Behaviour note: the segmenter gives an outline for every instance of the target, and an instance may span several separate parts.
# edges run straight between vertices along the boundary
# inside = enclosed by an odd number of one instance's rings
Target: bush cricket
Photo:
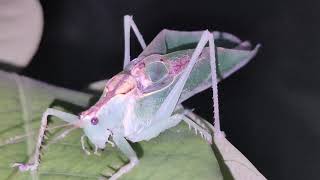
[[[118,148],[123,154],[129,158],[130,162],[122,167],[109,178],[114,180],[131,171],[140,161],[128,141],[137,142],[151,139],[158,136],[162,132],[177,125],[182,121],[195,129],[207,142],[212,143],[212,136],[224,136],[220,128],[217,83],[239,69],[256,55],[259,45],[252,49],[248,41],[242,41],[229,33],[202,31],[178,31],[163,29],[148,46],[147,46],[131,16],[125,15],[124,20],[124,26],[125,48],[123,70],[107,81],[100,99],[92,106],[78,116],[50,108],[45,111],[42,117],[40,130],[34,156],[27,164],[15,163],[14,167],[19,167],[20,171],[37,170],[40,163],[40,152],[46,129],[48,116],[54,116],[84,130],[84,134],[81,138],[82,148],[87,154],[91,153],[84,147],[84,140],[86,136],[95,147],[95,153],[100,149],[105,148],[107,142]],[[184,108],[181,103],[194,95],[211,87],[213,91],[214,123],[214,134],[209,132],[190,110]],[[130,60],[130,33],[132,29],[143,49],[142,53],[137,58]]]

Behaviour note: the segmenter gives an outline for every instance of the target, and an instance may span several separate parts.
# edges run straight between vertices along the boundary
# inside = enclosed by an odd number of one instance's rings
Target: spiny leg
[[[211,145],[212,143],[212,137],[209,131],[205,129],[196,123],[188,117],[187,116],[183,114],[184,115],[181,115],[182,120],[188,124],[190,129],[191,129],[192,126],[194,128],[196,135],[199,132],[202,138],[209,142]]]
[[[189,118],[201,127],[207,130],[207,131],[209,130],[203,122],[205,120],[203,119],[194,113],[193,114],[193,109],[189,110],[191,109],[185,109],[183,113]]]
[[[151,121],[153,122],[148,129],[146,129],[137,135],[133,141],[149,140],[155,137],[156,137],[162,132],[177,125],[182,121],[184,121],[188,124],[191,129],[192,126],[195,130],[196,135],[199,132],[200,135],[206,140],[210,143],[212,142],[212,137],[209,130],[200,126],[188,117],[186,115],[184,112],[186,110],[181,109],[177,109],[174,114],[167,119],[164,119],[160,121]]]
[[[47,120],[48,116],[55,116],[67,122],[74,124],[79,120],[77,116],[54,109],[48,108],[43,114],[41,121],[38,138],[35,151],[33,158],[33,162],[31,164],[30,162],[32,158],[30,158],[29,163],[26,164],[22,163],[14,163],[12,167],[19,167],[19,169],[20,171],[37,170],[38,167],[40,162],[42,144],[45,137],[45,133],[47,126]]]
[[[130,29],[132,28],[142,48],[144,49],[146,48],[146,44],[142,36],[132,18],[132,16],[127,15],[125,16],[124,17],[124,30],[125,48],[124,59],[123,68],[125,68],[127,64],[129,64],[131,59],[130,58]]]
[[[138,158],[135,152],[127,141],[123,136],[114,134],[116,135],[113,136],[113,140],[122,153],[123,153],[128,157],[130,162],[124,166],[119,169],[116,173],[111,176],[109,180],[116,180],[122,176],[122,175],[131,171],[139,162]]]
[[[224,136],[224,134],[220,129],[220,125],[219,108],[218,93],[218,89],[217,85],[218,83],[216,67],[216,59],[214,39],[212,35],[208,40],[209,42],[209,50],[210,60],[212,84],[213,95],[213,99],[214,117],[214,125],[215,129],[214,136],[219,137]]]
[[[214,46],[210,46],[213,43],[210,43],[210,39],[213,39],[213,35],[208,31],[207,30],[203,32],[199,42],[193,53],[189,62],[183,73],[166,98],[155,115],[155,121],[161,121],[162,119],[166,119],[170,117],[174,110],[177,104],[185,84],[187,81],[192,70],[192,69],[204,48],[208,41],[209,41],[210,50],[210,53],[212,53],[212,48],[214,54]],[[215,56],[210,56],[211,60]]]
[[[210,61],[212,80],[213,99],[214,113],[215,135],[220,137],[224,134],[220,131],[219,110],[218,98],[217,79],[216,65],[215,50],[214,39],[213,35],[207,30],[203,32],[195,50],[192,55],[190,60],[186,68],[180,78],[177,82],[164,101],[155,115],[155,121],[161,121],[161,119],[166,119],[170,117],[174,110],[177,104],[182,91],[187,80],[188,79],[194,65],[195,65],[196,61],[206,45],[209,41],[209,49]]]
[[[216,61],[215,46],[214,42],[214,38],[212,34],[208,35],[207,35],[206,41],[205,44],[208,40],[209,44],[209,53],[210,57],[211,75],[212,81],[213,99],[214,117],[214,129],[215,127],[214,134],[217,138],[218,137],[224,136],[224,134],[220,129],[220,124],[219,109],[218,94],[218,90],[217,86],[218,82],[217,75],[216,66],[217,68]],[[198,119],[194,114],[189,111],[189,112],[186,113],[190,116],[194,117],[195,120]],[[197,50],[196,48],[195,52]]]
[[[185,115],[190,119],[200,126],[200,127],[204,129],[208,132],[210,132],[210,134],[214,134],[213,133],[207,123],[209,122],[198,115],[192,112],[194,111],[187,109],[185,109],[184,112]]]
[[[185,116],[186,114],[188,117],[199,125],[206,130],[212,134],[212,135],[215,134],[215,129],[212,124],[198,115],[189,110],[186,110]],[[221,132],[224,137],[225,135],[223,131],[222,130]]]

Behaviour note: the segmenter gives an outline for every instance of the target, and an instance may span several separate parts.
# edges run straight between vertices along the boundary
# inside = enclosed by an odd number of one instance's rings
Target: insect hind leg
[[[158,136],[160,133],[166,130],[175,126],[181,122],[182,118],[182,114],[178,113],[175,114],[166,119],[164,119],[160,121],[153,121],[153,122],[149,127],[138,134],[133,135],[135,136],[127,137],[130,141],[134,142],[138,142],[143,140],[147,140],[147,141]]]
[[[185,109],[184,112],[185,115],[190,119],[200,126],[200,127],[204,129],[212,134],[213,133],[210,129],[206,123],[207,121],[199,116],[197,114],[193,113],[193,110],[187,109]]]
[[[168,129],[174,127],[180,123],[182,121],[186,122],[189,126],[191,130],[191,127],[194,128],[196,134],[199,133],[203,139],[204,139],[211,144],[212,140],[211,131],[210,131],[202,120],[198,118],[197,119],[193,119],[188,116],[189,110],[186,110],[181,107],[183,106],[178,105],[174,115],[165,120],[155,122],[147,129],[146,129],[139,134],[138,134],[131,138],[128,139],[132,141],[136,142],[144,140],[149,140],[153,138],[158,136],[161,132],[163,132]]]
[[[188,124],[190,131],[193,127],[196,135],[197,134],[199,133],[203,139],[204,139],[210,144],[212,144],[212,134],[211,136],[210,130],[207,129],[202,122],[200,123],[201,120],[199,119],[193,119],[189,118],[185,113],[181,115],[182,120],[186,123]],[[188,111],[187,109],[186,111]]]

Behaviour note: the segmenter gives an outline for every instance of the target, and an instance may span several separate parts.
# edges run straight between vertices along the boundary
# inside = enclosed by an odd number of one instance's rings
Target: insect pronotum
[[[183,32],[163,29],[151,43],[147,46],[131,16],[126,15],[124,19],[125,50],[124,57],[123,71],[119,73],[107,81],[102,95],[98,102],[78,116],[54,109],[48,108],[43,114],[37,144],[33,158],[27,163],[14,163],[14,167],[19,167],[19,171],[36,170],[40,163],[40,153],[41,145],[44,139],[48,116],[55,116],[77,127],[83,128],[84,134],[81,138],[82,148],[87,154],[91,154],[83,145],[85,136],[95,145],[95,151],[105,148],[107,142],[114,145],[129,158],[130,162],[118,170],[110,179],[117,179],[138,165],[139,161],[135,152],[127,141],[137,142],[154,138],[167,129],[175,126],[182,121],[193,127],[207,142],[212,143],[212,136],[197,118],[188,110],[182,107],[181,103],[192,96],[212,86],[213,94],[214,120],[214,136],[223,136],[220,127],[217,82],[227,77],[247,63],[256,53],[259,46],[252,49],[250,43],[246,41],[243,42],[229,33],[203,31]],[[144,51],[136,59],[130,60],[130,28],[132,28]],[[63,138],[70,130],[61,135]]]

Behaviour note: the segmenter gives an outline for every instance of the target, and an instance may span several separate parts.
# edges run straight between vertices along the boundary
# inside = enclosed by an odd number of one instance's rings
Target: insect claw
[[[191,126],[192,125],[188,124],[189,128],[189,130],[191,130]]]

